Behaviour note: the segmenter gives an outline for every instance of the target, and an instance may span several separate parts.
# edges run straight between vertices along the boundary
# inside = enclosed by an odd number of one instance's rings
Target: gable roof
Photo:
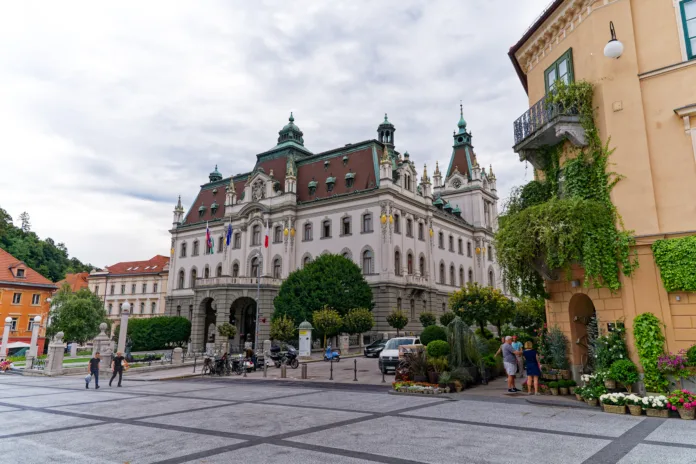
[[[162,272],[169,263],[169,258],[162,255],[157,255],[149,260],[144,261],[122,262],[109,266],[107,266],[105,270],[110,274],[115,275],[136,275],[157,274]]]
[[[87,279],[89,275],[89,272],[82,272],[80,273],[68,273],[64,279],[56,283],[58,288],[62,288],[67,283],[70,287],[72,292],[77,292],[77,291],[88,287]]]
[[[0,283],[6,283],[27,286],[40,286],[53,288],[57,288],[55,284],[31,268],[26,265],[23,261],[19,260],[3,249],[0,248]],[[24,269],[24,277],[15,277],[17,268]]]

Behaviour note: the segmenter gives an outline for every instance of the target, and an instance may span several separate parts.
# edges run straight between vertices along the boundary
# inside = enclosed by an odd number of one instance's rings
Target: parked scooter
[[[341,361],[340,360],[340,352],[336,350],[332,350],[331,345],[328,345],[326,351],[324,355],[324,361],[328,361],[333,360],[337,362]]]

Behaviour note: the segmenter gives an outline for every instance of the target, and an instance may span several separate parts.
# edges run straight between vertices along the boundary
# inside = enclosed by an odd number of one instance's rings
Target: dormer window
[[[199,212],[199,217],[203,217],[204,213],[205,215],[206,207],[203,205],[201,205],[198,210]]]
[[[355,173],[350,172],[345,175],[346,188],[352,188],[354,184],[355,174]]]
[[[335,183],[335,177],[329,177],[326,179],[327,191],[329,192],[333,191],[333,190]]]
[[[16,277],[19,278],[24,278],[25,276],[25,269],[21,269],[21,268],[16,270]]]
[[[314,181],[310,181],[308,185],[309,193],[310,195],[314,195],[316,192],[317,182],[313,180]]]
[[[219,205],[218,206],[217,202],[214,202],[211,206],[211,211],[213,215],[215,215]]]
[[[348,160],[348,156],[346,156],[348,155],[344,156],[342,160],[343,160],[344,167],[346,164],[347,166]]]

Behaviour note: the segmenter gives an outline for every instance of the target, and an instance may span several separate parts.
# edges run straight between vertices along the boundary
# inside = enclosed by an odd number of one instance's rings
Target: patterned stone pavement
[[[100,390],[85,390],[82,378],[44,378],[0,374],[0,463],[228,463],[311,463],[355,464],[371,462],[392,463],[573,463],[669,464],[696,463],[696,421],[667,420],[606,414],[596,410],[531,405],[522,398],[465,397],[456,402],[434,398],[390,395],[376,386],[307,384],[295,382],[226,381],[222,379],[197,379],[161,382],[124,381],[124,388],[109,388],[105,381]]]

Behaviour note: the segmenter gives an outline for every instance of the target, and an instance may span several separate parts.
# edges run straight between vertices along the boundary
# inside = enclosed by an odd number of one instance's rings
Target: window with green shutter
[[[686,48],[688,59],[696,59],[696,0],[682,0],[680,4]]]
[[[574,75],[572,55],[572,48],[569,49],[545,71],[544,75],[545,77],[545,88],[547,93],[553,90],[557,81],[562,81],[567,84],[568,84],[574,81]]]

